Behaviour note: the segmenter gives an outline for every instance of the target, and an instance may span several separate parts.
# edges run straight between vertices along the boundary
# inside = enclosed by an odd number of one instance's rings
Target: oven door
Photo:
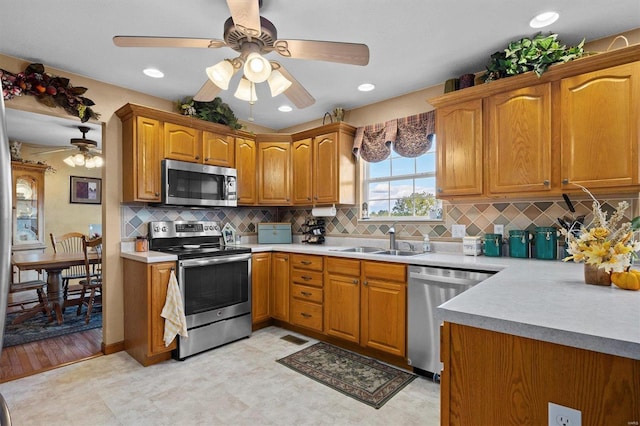
[[[179,260],[178,265],[179,281],[187,324],[187,329],[242,315],[251,315],[251,254],[240,254],[196,259]]]

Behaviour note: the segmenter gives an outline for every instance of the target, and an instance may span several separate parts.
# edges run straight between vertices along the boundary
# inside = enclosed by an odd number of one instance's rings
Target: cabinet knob
[[[366,286],[368,286],[368,282],[367,281],[363,281],[363,285]]]
[[[549,180],[544,180],[543,183],[544,186],[549,186],[550,182]]]
[[[358,284],[359,281],[357,279],[353,279],[352,282],[354,284]]]
[[[562,184],[566,185],[567,184],[569,183],[569,180],[566,178],[562,180]]]
[[[207,156],[204,160],[205,161],[209,161],[210,160]],[[196,156],[196,158],[197,158],[197,157]]]
[[[310,201],[311,199],[311,197],[307,197],[307,200]]]
[[[313,199],[318,200],[318,197],[316,196],[313,197],[315,198]]]
[[[160,195],[157,191],[154,195],[157,197],[161,196]]]
[[[198,160],[201,158],[197,155],[196,157],[195,155],[195,159]]]
[[[443,192],[442,188],[437,188],[437,192],[442,193]]]

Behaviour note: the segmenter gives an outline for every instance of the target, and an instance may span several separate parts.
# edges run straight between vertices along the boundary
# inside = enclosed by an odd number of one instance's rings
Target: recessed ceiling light
[[[365,83],[358,86],[358,90],[361,91],[366,92],[371,91],[375,89],[375,85],[370,83]]]
[[[288,105],[283,105],[279,107],[278,110],[282,112],[291,112],[293,108]]]
[[[143,70],[143,73],[148,76],[154,78],[162,78],[164,77],[164,73],[157,69],[153,68],[147,68]]]
[[[554,23],[559,17],[559,13],[552,11],[548,11],[550,12],[545,12],[538,15],[531,20],[529,25],[533,28],[540,28],[548,26]]]

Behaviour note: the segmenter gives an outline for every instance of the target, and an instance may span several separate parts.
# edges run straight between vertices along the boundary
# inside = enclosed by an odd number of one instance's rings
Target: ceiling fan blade
[[[55,150],[56,147],[51,147],[52,149],[46,149],[42,151],[37,152],[33,152],[31,155],[37,156],[50,154],[67,151],[73,151],[78,149],[74,147],[58,147]]]
[[[293,84],[283,93],[297,108],[302,109],[310,106],[314,104],[315,100],[311,94],[279,63],[271,60],[271,64],[275,64],[274,69],[276,69],[288,80]]]
[[[358,65],[364,66],[368,64],[369,60],[369,49],[367,45],[363,44],[324,41],[304,40],[277,40],[274,44],[274,50],[279,54],[285,57],[300,59],[316,60]]]
[[[237,29],[241,31],[250,38],[256,38],[260,36],[261,32],[261,27],[259,11],[259,0],[227,0],[227,4],[231,14],[233,22]]]
[[[213,100],[220,91],[221,89],[210,80],[208,78],[193,98],[195,101],[202,102],[209,102]]]
[[[121,35],[113,37],[113,41],[116,46],[123,47],[143,47],[198,48],[218,48],[226,46],[226,44],[223,40],[199,38],[166,37],[144,36],[124,36]]]

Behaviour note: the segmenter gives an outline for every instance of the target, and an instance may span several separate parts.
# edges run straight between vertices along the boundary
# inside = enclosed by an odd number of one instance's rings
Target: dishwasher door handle
[[[471,286],[477,284],[477,281],[463,278],[456,278],[452,277],[438,276],[427,274],[423,274],[411,272],[409,275],[411,285],[411,279],[434,283],[435,284],[442,283]]]

